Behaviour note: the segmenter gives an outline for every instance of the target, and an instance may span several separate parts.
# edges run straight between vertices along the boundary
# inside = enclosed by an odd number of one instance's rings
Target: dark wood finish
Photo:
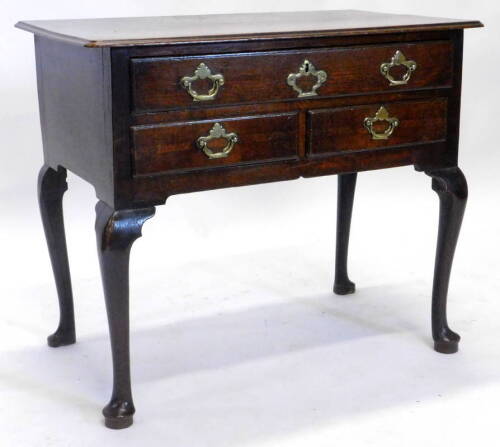
[[[305,37],[345,36],[401,32],[463,29],[483,26],[478,21],[380,13],[354,10],[343,10],[339,11],[311,11],[241,14],[222,14],[177,16],[62,20],[40,20],[19,22],[16,27],[44,36],[90,47],[130,46],[175,44],[185,42],[216,41],[226,42],[241,41],[275,40],[285,38],[295,39]]]
[[[38,192],[39,204],[43,225],[56,286],[59,304],[60,316],[58,327],[54,333],[47,338],[48,346],[57,347],[72,344],[76,342],[75,328],[74,309],[71,280],[65,235],[62,202],[64,193],[67,189],[66,176],[66,169],[60,167],[57,171],[47,166],[43,166],[39,173],[38,184]]]
[[[449,328],[447,320],[447,295],[453,259],[466,205],[468,194],[467,182],[461,170],[457,167],[425,172],[432,177],[432,188],[438,194],[440,202],[439,226],[432,297],[432,330],[435,350],[442,353],[454,353],[458,351],[460,336]]]
[[[320,160],[293,162],[289,161],[244,167],[226,167],[222,169],[190,172],[168,175],[142,176],[135,184],[134,194],[136,203],[148,204],[155,203],[161,204],[169,196],[175,194],[279,181],[296,179],[300,177],[313,177],[317,176],[387,168],[414,164],[420,166],[429,166],[447,163],[447,158],[448,147],[446,143],[421,144],[415,147],[385,148],[374,151],[365,151],[358,153],[345,152],[334,157],[326,157]],[[158,198],[157,202],[152,202],[152,198]]]
[[[109,89],[109,49],[91,49],[78,47],[57,41],[35,36],[35,43],[37,66],[38,92],[45,164],[57,170],[58,166],[63,166],[87,181],[95,187],[98,196],[109,203],[113,203],[113,176],[111,175],[113,163],[111,116],[110,110],[111,96]]]
[[[392,90],[352,96],[315,97],[298,100],[268,102],[266,98],[260,98],[251,104],[207,106],[136,115],[132,115],[130,67],[132,55],[141,59],[152,54],[172,53],[174,47],[101,48],[91,49],[36,36],[40,106],[46,164],[57,170],[58,165],[63,166],[95,185],[97,197],[116,209],[160,205],[172,194],[208,189],[243,185],[305,177],[413,164],[421,168],[450,166],[456,163],[458,140],[453,140],[458,128],[462,31],[438,32],[431,33],[389,34],[366,36],[327,38],[329,48],[337,41],[344,48],[372,41],[377,49],[380,43],[400,42],[409,43],[425,39],[424,44],[448,42],[453,48],[452,71],[454,75],[450,86],[421,90]],[[135,175],[132,135],[135,126],[233,118],[250,115],[298,113],[298,143],[300,163],[285,161],[276,164],[273,169],[255,169],[253,163],[236,167],[229,164],[216,173],[206,172],[194,182],[189,169],[166,175]],[[444,143],[394,147],[391,153],[382,152],[375,157],[365,151],[350,157],[338,156],[315,162],[306,156],[304,135],[308,133],[304,112],[358,105],[378,104],[413,99],[431,99],[437,97],[446,98],[448,102],[447,127],[454,134]],[[248,42],[239,44],[232,42],[227,44],[205,44],[204,51],[219,53],[235,52],[241,49],[252,52]],[[323,40],[309,37],[303,41],[314,52],[323,45]],[[53,68],[63,66],[66,59],[69,76],[62,76],[60,71]],[[280,40],[267,43],[275,50],[279,50]],[[189,46],[179,45],[179,51],[185,55]],[[291,88],[283,82],[282,88],[287,91]],[[289,40],[283,40],[283,45],[289,45]],[[255,45],[262,50],[262,42]]]
[[[267,52],[278,50],[287,50],[311,48],[329,48],[359,45],[365,45],[424,42],[442,40],[448,40],[451,33],[457,31],[443,30],[429,31],[412,31],[403,33],[395,31],[379,34],[362,34],[352,35],[315,37],[306,33],[299,38],[284,37],[280,39],[251,40],[209,41],[202,41],[183,43],[178,43],[174,45],[155,45],[124,47],[132,58],[157,57],[166,57],[173,56],[178,57],[204,55],[216,55],[262,51]],[[117,48],[111,47],[112,51]]]
[[[395,102],[418,100],[429,100],[437,98],[445,98],[450,102],[450,97],[455,90],[455,86],[428,90],[394,91],[383,93],[368,94],[330,98],[316,97],[295,101],[269,102],[233,105],[225,105],[210,107],[190,108],[149,113],[133,114],[129,116],[132,126],[160,124],[168,122],[215,120],[221,117],[236,117],[260,114],[269,114],[299,112],[304,112],[304,118],[308,111],[313,111],[319,109],[333,109],[374,104],[378,105]],[[307,122],[302,123],[305,131]]]
[[[348,174],[340,174],[338,177],[337,217],[336,247],[335,270],[334,293],[341,295],[351,294],[355,292],[355,285],[349,278],[347,264],[349,239],[354,198],[357,176],[356,172]]]
[[[131,246],[135,240],[141,236],[141,229],[145,221],[154,215],[155,209],[151,208],[115,211],[103,202],[99,202],[96,206],[96,225],[97,249],[100,263],[109,327],[112,351],[113,365],[113,389],[111,399],[103,411],[106,426],[115,429],[126,428],[132,424],[135,410],[132,398],[130,374],[129,329],[129,262]]]
[[[150,126],[137,126],[133,128],[134,158],[134,169],[135,175],[141,175],[173,170],[192,170],[207,169],[223,166],[233,166],[251,163],[259,163],[298,159],[298,121],[296,112],[287,114],[251,116],[234,119],[228,119],[222,118],[208,121],[184,123],[172,123]],[[233,149],[226,158],[210,159],[196,146],[197,137],[206,136],[216,122],[221,123],[228,132],[235,132],[238,136],[238,140]]]
[[[309,112],[309,132],[308,153],[313,157],[329,155],[340,152],[393,147],[408,144],[433,143],[446,140],[447,120],[447,99],[439,98],[434,100],[390,103],[380,103],[367,106],[350,107],[338,109],[320,109]],[[399,124],[387,140],[374,140],[363,124],[365,117],[374,117],[381,105],[385,106],[391,117],[399,118]],[[387,127],[387,123],[380,123],[381,128],[379,132]]]
[[[62,323],[48,344],[61,345],[74,341],[74,319],[61,204],[67,168],[94,185],[98,199],[96,227],[98,248],[111,336],[114,382],[111,400],[104,410],[106,426],[121,429],[131,424],[134,411],[130,381],[128,264],[132,244],[140,235],[143,222],[154,214],[154,207],[175,194],[333,174],[339,174],[335,293],[353,293],[355,288],[347,273],[348,242],[357,172],[410,165],[431,175],[441,203],[440,223],[433,294],[433,335],[437,352],[455,352],[459,337],[449,329],[446,319],[446,298],[452,260],[467,196],[465,179],[457,167],[463,42],[463,28],[482,26],[479,22],[391,15],[353,11],[328,12],[310,12],[188,17],[22,22],[17,26],[35,32],[38,85],[45,165],[39,177],[40,204],[60,301]],[[201,61],[224,74],[226,81],[215,101],[195,104],[179,83],[180,78],[191,73]],[[308,59],[320,70],[327,70],[328,79],[315,97],[299,98],[286,82],[287,75],[298,70],[304,59]],[[218,122],[240,137],[227,159],[210,160],[194,143]],[[397,48],[419,65],[407,85],[390,87],[380,72],[380,64],[390,60]],[[373,140],[364,127],[364,117],[373,116],[382,104],[401,122],[388,140]]]
[[[316,91],[320,97],[330,97],[353,94],[427,88],[450,87],[452,80],[451,62],[452,47],[449,41],[386,45],[378,46],[343,47],[324,49],[265,52],[258,52],[249,54],[215,55],[205,55],[193,57],[139,58],[132,59],[132,71],[133,107],[136,112],[153,111],[191,107],[211,107],[218,104],[228,104],[270,101],[298,100],[296,91],[285,83],[289,74],[297,72],[306,58],[319,70],[323,70],[329,75],[324,84]],[[192,75],[196,68],[202,61],[215,73],[225,76],[225,82],[213,101],[195,102],[179,82],[183,76]],[[401,51],[410,59],[417,61],[418,66],[407,85],[399,86],[391,86],[389,82],[380,72],[381,63],[390,61],[397,50]],[[207,91],[209,86],[198,81],[197,91]]]

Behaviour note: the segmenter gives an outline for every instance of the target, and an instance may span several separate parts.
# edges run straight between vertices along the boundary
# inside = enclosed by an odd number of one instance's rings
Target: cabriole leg
[[[38,196],[41,215],[58,295],[60,314],[59,324],[56,331],[47,338],[48,346],[57,347],[72,344],[76,342],[73,297],[65,234],[62,205],[63,195],[67,189],[66,176],[66,169],[59,167],[57,171],[48,166],[43,166],[40,171],[38,179]]]
[[[450,329],[447,322],[447,297],[449,282],[453,259],[468,196],[467,182],[461,170],[457,167],[427,171],[426,174],[432,177],[432,188],[438,194],[440,201],[439,226],[436,255],[432,299],[432,330],[435,350],[441,353],[454,353],[458,351],[460,336]]]
[[[355,289],[355,284],[349,279],[347,271],[348,248],[353,204],[357,175],[356,172],[351,174],[342,174],[338,175],[337,221],[336,242],[335,276],[334,287],[334,293],[342,295],[354,293]]]
[[[130,372],[129,333],[129,264],[130,250],[134,241],[141,236],[141,229],[145,221],[154,215],[155,209],[149,208],[115,211],[103,202],[98,202],[96,209],[96,229],[97,245],[109,325],[113,365],[113,388],[110,402],[103,410],[106,427],[117,429],[126,428],[132,424],[135,410],[132,398]]]

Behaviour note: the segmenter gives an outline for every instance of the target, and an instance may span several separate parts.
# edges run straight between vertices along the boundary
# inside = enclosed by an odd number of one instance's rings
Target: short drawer
[[[179,57],[134,58],[131,63],[133,108],[136,112],[155,111],[189,107],[289,100],[305,100],[313,98],[412,89],[447,87],[452,85],[452,44],[448,40],[416,43],[344,47],[319,49]]]
[[[282,160],[298,159],[298,117],[296,113],[284,113],[202,121],[173,123],[132,127],[134,169],[136,175],[147,175],[169,171],[207,169],[224,166],[235,166],[253,163],[265,163]]]
[[[321,109],[308,112],[308,155],[313,156],[322,156],[339,152],[383,148],[403,145],[436,142],[446,140],[447,126],[447,101],[445,97],[435,99],[367,105],[335,109]]]

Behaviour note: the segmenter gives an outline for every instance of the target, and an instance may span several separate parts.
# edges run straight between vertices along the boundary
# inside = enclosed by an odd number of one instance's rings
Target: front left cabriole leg
[[[468,195],[467,182],[461,170],[457,167],[426,171],[425,173],[432,177],[432,188],[438,194],[440,201],[439,226],[436,255],[432,299],[432,329],[435,351],[442,353],[454,353],[458,351],[460,336],[449,328],[447,320],[447,298],[449,282],[454,254],[462,222]]]
[[[129,333],[129,264],[130,252],[133,242],[141,236],[141,231],[143,223],[153,216],[155,211],[155,207],[115,211],[101,200],[96,206],[96,230],[97,244],[108,319],[112,352],[113,368],[113,387],[111,399],[107,406],[102,410],[107,428],[119,429],[129,427],[133,422],[133,415],[135,410],[132,398],[130,370]]]

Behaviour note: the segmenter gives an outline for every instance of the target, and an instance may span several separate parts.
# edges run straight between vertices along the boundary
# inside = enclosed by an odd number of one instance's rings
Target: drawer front
[[[235,166],[253,163],[264,163],[282,160],[298,159],[298,117],[296,113],[284,113],[223,119],[132,127],[134,169],[136,175],[147,175],[169,171],[205,169],[224,166]]]
[[[417,43],[287,51],[260,53],[198,56],[177,58],[173,57],[136,58],[131,61],[133,108],[136,112],[157,111],[179,108],[241,103],[304,99],[366,93],[452,86],[452,43],[447,41]]]
[[[428,100],[400,102],[333,109],[321,109],[308,112],[308,155],[313,156],[323,156],[340,152],[382,148],[411,144],[438,142],[446,139],[447,121],[447,100],[442,98]]]

